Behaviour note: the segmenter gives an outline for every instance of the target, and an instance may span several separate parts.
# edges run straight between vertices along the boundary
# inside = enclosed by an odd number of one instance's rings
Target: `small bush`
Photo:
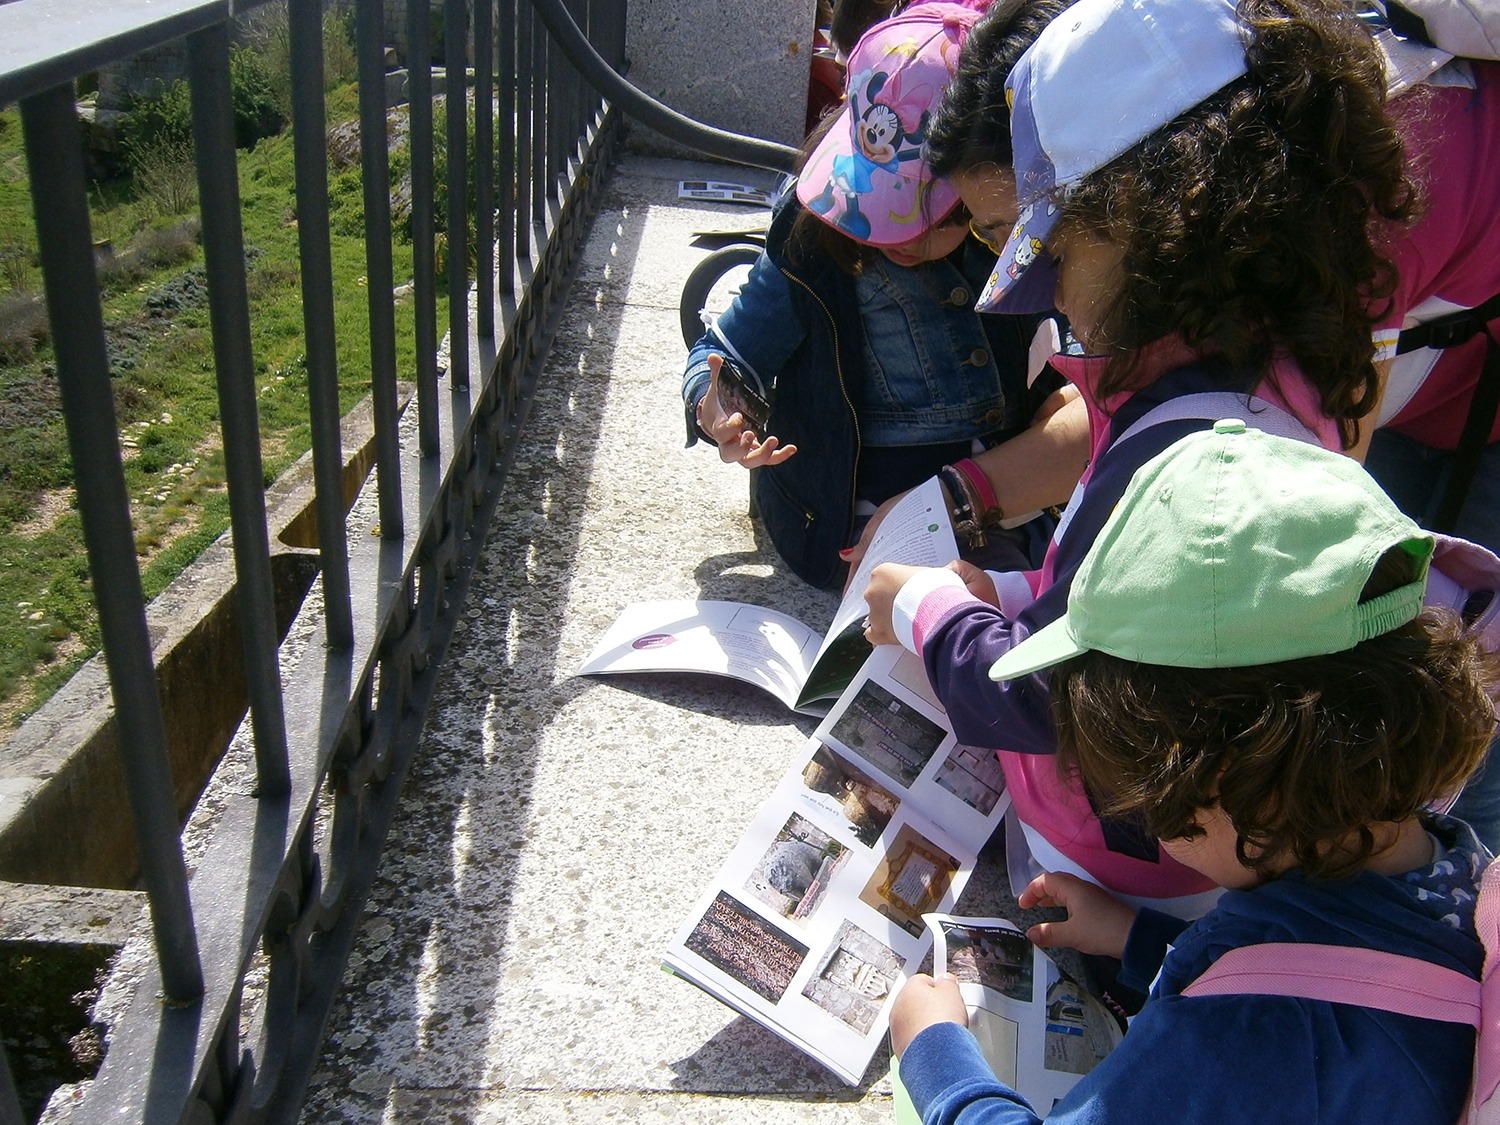
[[[47,311],[41,297],[18,291],[0,299],[0,364],[15,364],[27,362],[34,357],[37,347],[49,337],[49,323]]]
[[[274,87],[273,73],[262,55],[250,48],[236,48],[231,51],[230,73],[235,124],[236,147],[251,149],[260,138],[278,134],[286,121]]]
[[[15,243],[0,245],[0,277],[11,290],[23,290],[29,288],[34,256],[29,247]]]
[[[139,197],[148,201],[158,214],[169,216],[181,214],[196,207],[198,196],[197,176],[191,143],[184,144],[173,138],[164,136],[154,144],[134,150],[134,178]]]
[[[127,108],[120,122],[120,135],[122,147],[133,168],[138,169],[155,148],[172,145],[179,152],[192,149],[192,114],[190,89],[185,79],[166,85],[155,97],[135,99]],[[236,147],[251,149],[259,138],[279,133],[286,120],[276,92],[273,72],[261,54],[250,48],[236,47],[231,50],[230,75]]]
[[[267,78],[283,119],[289,120],[291,115],[291,51],[287,8],[283,3],[260,8],[243,18],[243,35],[254,47],[263,62]],[[353,9],[351,4],[336,2],[324,12],[322,22],[322,43],[325,92],[354,81],[357,75],[357,62],[353,42]]]

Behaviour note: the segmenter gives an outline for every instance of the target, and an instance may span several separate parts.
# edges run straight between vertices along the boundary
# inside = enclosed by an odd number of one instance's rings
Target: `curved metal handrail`
[[[793,147],[708,126],[674,110],[641,91],[616,72],[595,49],[573,19],[563,0],[531,0],[534,9],[543,21],[556,44],[591,85],[628,115],[670,139],[722,159],[783,172],[793,171],[798,151]]]

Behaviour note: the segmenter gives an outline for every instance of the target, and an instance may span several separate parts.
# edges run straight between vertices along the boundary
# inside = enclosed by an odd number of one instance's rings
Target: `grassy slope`
[[[105,318],[113,327],[117,418],[126,443],[126,470],[147,597],[154,596],[228,525],[208,314],[190,271],[202,259],[195,247],[192,263],[157,271],[119,293],[106,295]],[[68,505],[69,462],[49,350],[44,345],[31,361],[0,368],[0,713],[16,721],[44,701],[98,645],[97,631],[78,516]],[[245,241],[253,259],[248,271],[265,474],[269,483],[310,446],[290,138],[286,133],[240,155],[240,173]],[[347,409],[370,390],[369,353],[358,167],[331,174],[332,254],[342,409]],[[31,208],[15,115],[0,113],[0,247],[31,242]],[[407,378],[414,369],[413,323],[409,303],[397,310],[398,371]],[[103,202],[95,229],[111,232],[133,224],[129,202]],[[348,121],[358,114],[352,87],[330,97],[329,122]],[[411,247],[394,247],[396,283],[411,277]],[[62,516],[37,517],[37,504],[49,500]],[[439,325],[446,322],[446,301],[439,299]],[[149,316],[153,302],[165,315]]]

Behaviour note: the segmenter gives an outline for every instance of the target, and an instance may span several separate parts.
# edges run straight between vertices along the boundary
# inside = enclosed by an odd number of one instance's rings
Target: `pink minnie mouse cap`
[[[945,181],[933,178],[921,153],[928,122],[952,76],[963,40],[980,13],[956,3],[927,3],[911,7],[898,16],[873,26],[860,40],[848,59],[845,108],[815,149],[797,181],[798,200],[832,226],[860,242],[879,247],[897,246],[918,237],[948,214],[959,200],[956,190]]]
[[[991,277],[975,306],[980,311],[1019,313],[1044,311],[1053,307],[1057,269],[1044,247],[1070,188],[1246,72],[1245,37],[1232,0],[1081,0],[1055,18],[1022,56],[1007,79],[1019,216]]]

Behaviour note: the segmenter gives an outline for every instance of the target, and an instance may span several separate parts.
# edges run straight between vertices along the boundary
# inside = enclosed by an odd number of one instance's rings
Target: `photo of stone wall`
[[[910,788],[945,737],[943,728],[875,682],[867,681],[828,733],[842,745],[889,776],[904,788]]]
[[[810,948],[783,932],[721,890],[684,943],[685,947],[768,1001],[779,1002]]]

